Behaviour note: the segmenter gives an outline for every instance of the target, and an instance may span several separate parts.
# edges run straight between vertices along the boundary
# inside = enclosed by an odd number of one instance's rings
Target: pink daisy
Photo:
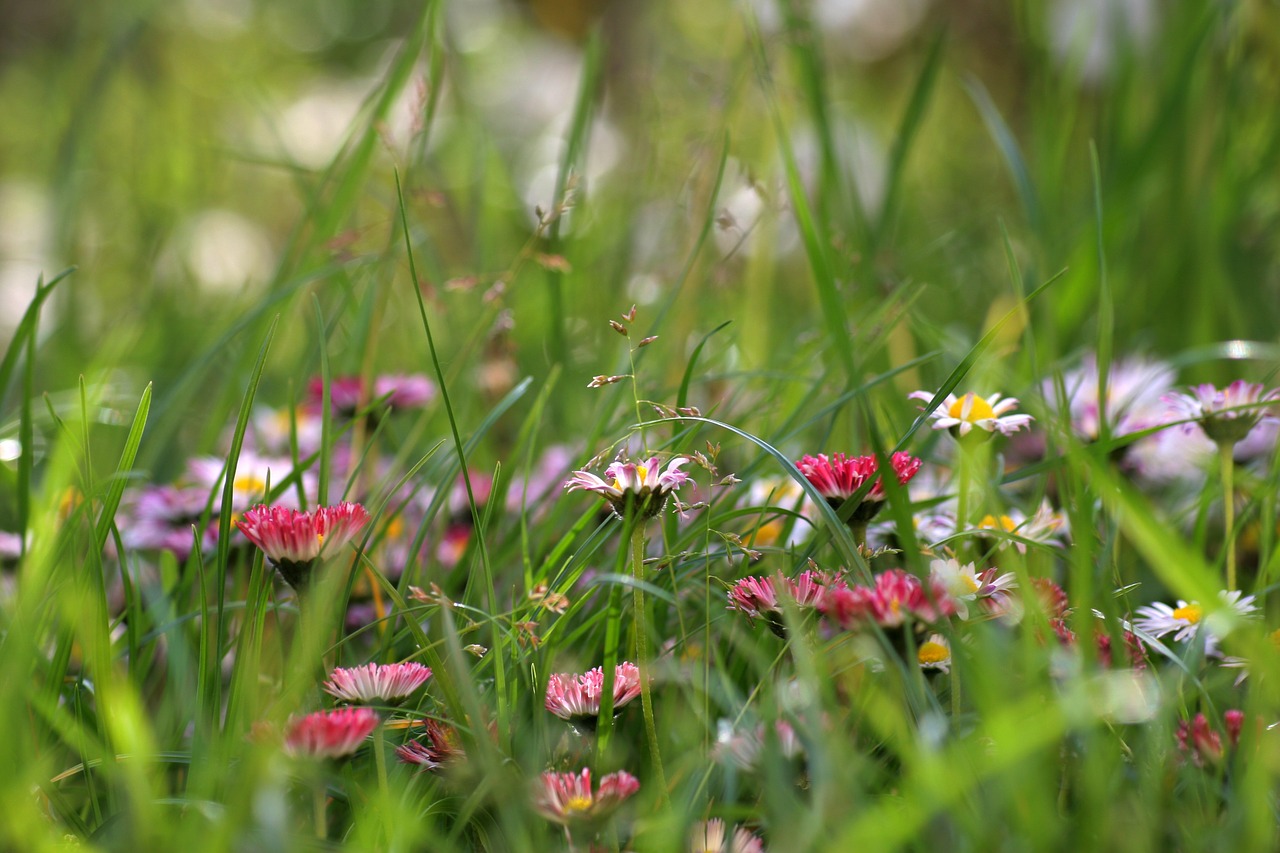
[[[415,661],[383,665],[372,663],[352,668],[335,668],[323,686],[324,690],[340,700],[353,703],[370,703],[376,700],[396,701],[407,697],[424,684],[432,675],[431,669]]]
[[[877,456],[871,455],[853,457],[837,453],[828,458],[825,454],[802,457],[796,464],[798,469],[833,507],[838,507],[862,488],[871,479],[874,483],[855,510],[851,521],[867,522],[878,513],[886,496],[879,474]],[[922,461],[904,452],[893,453],[890,461],[900,485],[906,485],[920,469]]]
[[[597,667],[584,674],[553,674],[549,679],[545,699],[545,708],[562,719],[593,728],[600,713],[604,682],[603,667]],[[641,692],[640,671],[634,663],[624,662],[616,666],[613,688],[613,707],[615,711],[635,699]]]
[[[1280,389],[1266,390],[1263,385],[1236,380],[1223,390],[1208,384],[1192,386],[1189,394],[1171,393],[1160,398],[1169,405],[1171,413],[1194,419],[1214,443],[1234,445],[1245,439],[1265,414],[1265,405],[1280,398]],[[1188,423],[1183,427],[1186,432],[1192,430],[1196,424]]]
[[[728,609],[743,612],[749,620],[764,619],[772,630],[785,639],[785,627],[782,616],[783,608],[779,601],[780,590],[802,611],[814,609],[825,593],[828,586],[837,582],[836,576],[821,571],[809,570],[801,573],[793,579],[782,576],[772,577],[748,577],[740,580],[728,591]]]
[[[535,808],[549,820],[565,825],[578,821],[597,819],[606,816],[639,790],[640,785],[634,776],[624,771],[620,771],[607,775],[601,780],[598,790],[593,794],[590,769],[583,769],[579,774],[546,772],[542,774],[541,783],[534,797]]]
[[[828,589],[817,607],[827,616],[846,630],[854,630],[874,622],[882,628],[898,628],[911,619],[926,623],[933,623],[957,613],[956,605],[941,580],[931,579],[928,593],[919,578],[901,569],[893,569],[876,576],[874,587],[839,585]]]
[[[243,519],[237,520],[237,526],[246,537],[261,549],[290,585],[296,589],[305,588],[311,566],[325,548],[338,549],[354,538],[369,520],[368,513],[361,504],[345,502],[338,505],[318,508],[314,513],[298,511],[282,507],[259,505],[247,511]]]
[[[645,518],[651,518],[661,510],[669,495],[688,480],[689,474],[678,469],[689,461],[688,457],[676,456],[662,470],[660,458],[654,457],[643,463],[614,461],[606,470],[604,479],[585,470],[574,471],[563,487],[569,490],[580,489],[597,492],[609,501],[614,512],[620,519],[625,517],[629,507],[634,507]]]
[[[316,712],[290,722],[285,736],[284,747],[288,754],[298,757],[338,758],[354,753],[366,738],[380,723],[379,715],[371,709],[363,707],[350,707],[329,711]]]

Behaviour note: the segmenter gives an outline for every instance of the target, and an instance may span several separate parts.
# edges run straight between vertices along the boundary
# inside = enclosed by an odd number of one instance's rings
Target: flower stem
[[[327,838],[327,821],[326,814],[327,792],[326,782],[319,780],[313,788],[313,812],[316,838],[323,840]]]
[[[639,671],[642,707],[648,744],[660,791],[661,804],[665,805],[668,801],[667,788],[661,757],[654,717],[649,676],[648,645],[644,594],[640,584],[643,579],[643,563],[645,550],[643,525],[637,525],[632,535],[632,572],[635,583],[633,587],[633,610],[637,667]]]
[[[1228,591],[1233,591],[1237,588],[1236,567],[1236,552],[1234,536],[1234,488],[1233,484],[1234,472],[1234,445],[1227,442],[1219,443],[1219,453],[1221,465],[1221,474],[1223,485],[1224,517],[1224,529],[1226,548],[1226,582]]]
[[[391,848],[395,846],[393,842],[394,834],[394,826],[385,757],[385,738],[383,726],[379,724],[374,731],[374,742],[373,746],[378,780],[379,792],[383,800],[381,811],[384,819],[387,847]]]
[[[962,533],[967,529],[968,515],[970,462],[968,454],[963,445],[958,443],[956,458],[956,475],[958,484],[957,493],[957,503],[955,533]]]

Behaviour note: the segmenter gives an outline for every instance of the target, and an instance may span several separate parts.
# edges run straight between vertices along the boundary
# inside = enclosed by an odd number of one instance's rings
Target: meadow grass
[[[1116,22],[1101,71],[1085,30],[1056,50],[1054,7],[1033,3],[939,5],[876,60],[804,2],[773,5],[650,3],[569,24],[545,10],[435,3],[329,4],[317,24],[307,4],[252,8],[238,30],[201,30],[192,11],[130,2],[83,10],[52,47],[33,47],[0,66],[0,155],[8,187],[38,183],[47,198],[44,275],[9,328],[0,377],[0,529],[8,532],[0,622],[0,844],[6,849],[686,850],[709,818],[744,828],[769,850],[1271,850],[1276,844],[1279,705],[1275,625],[1277,446],[1269,416],[1242,444],[1218,448],[1161,397],[1194,382],[1278,382],[1279,15],[1268,3],[1169,5],[1146,36],[1126,42]],[[336,667],[423,663],[433,675],[401,702],[372,698],[378,726],[345,757],[312,757],[296,738],[300,718],[343,705],[321,687]],[[239,530],[255,503],[308,509],[358,501],[371,518],[351,542],[326,549],[297,591]],[[290,134],[281,99],[323,73],[323,85],[358,94],[335,147],[314,161]],[[194,245],[209,210],[231,210],[267,235],[269,262],[220,287]],[[537,804],[545,772],[631,773],[640,787],[613,812],[567,795],[567,826]],[[970,393],[1012,395],[1033,423],[983,441],[934,426]],[[871,456],[884,471],[899,451],[923,461],[914,479],[865,479],[829,501],[811,455]],[[564,720],[547,710],[549,683],[603,665],[600,712]],[[729,593],[748,576],[779,586],[809,570],[818,588],[748,616]],[[314,36],[330,14],[349,29],[309,52],[273,42]],[[437,750],[433,770],[399,758],[409,741]],[[946,573],[971,562],[982,575],[969,587]],[[1167,634],[1138,610],[1167,603]],[[639,673],[613,707],[624,661]],[[538,30],[554,17],[573,37]],[[901,583],[898,598],[865,590]]]

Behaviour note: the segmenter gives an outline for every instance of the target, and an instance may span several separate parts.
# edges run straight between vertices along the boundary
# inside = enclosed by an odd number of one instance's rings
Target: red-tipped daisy
[[[933,623],[956,613],[956,605],[941,582],[931,579],[928,592],[919,578],[900,569],[893,569],[876,576],[874,587],[836,585],[828,589],[818,606],[823,613],[846,630],[855,630],[873,623],[883,628],[895,628],[903,626],[910,618],[925,623]]]
[[[236,521],[237,526],[248,539],[260,548],[291,586],[299,590],[305,587],[309,577],[309,569],[326,548],[331,551],[340,548],[353,539],[369,520],[368,513],[361,504],[345,502],[334,506],[322,507],[313,512],[301,512],[283,507],[259,505],[247,511],[242,519]]]
[[[851,516],[851,521],[866,523],[878,513],[886,497],[884,486],[879,474],[877,457],[873,455],[851,457],[837,452],[830,457],[824,454],[806,455],[796,462],[797,468],[832,506],[838,507],[855,494],[870,480],[873,484]],[[920,469],[922,461],[904,452],[897,452],[889,459],[900,485],[906,485]]]
[[[284,739],[284,750],[291,755],[301,757],[337,758],[349,755],[357,750],[367,736],[378,726],[380,719],[377,713],[367,707],[348,707],[335,710],[316,712],[290,722]]]
[[[325,691],[340,700],[353,703],[370,703],[378,700],[397,701],[406,698],[424,684],[432,675],[431,669],[415,661],[383,665],[372,663],[352,668],[335,668],[323,686]]]
[[[959,398],[949,393],[939,406],[930,411],[928,416],[933,422],[933,429],[949,429],[956,438],[965,438],[976,429],[978,435],[988,438],[997,431],[1006,436],[1026,427],[1033,421],[1032,416],[1024,414],[1008,414],[1018,408],[1017,398],[1006,398],[997,393],[984,398],[974,393],[968,393]],[[909,394],[907,398],[930,402],[935,394],[921,390]]]
[[[574,471],[563,487],[569,490],[582,489],[596,492],[608,500],[615,514],[623,519],[631,507],[644,518],[653,517],[661,510],[669,494],[679,488],[690,476],[679,468],[690,461],[687,457],[677,456],[669,461],[663,470],[659,457],[652,457],[644,463],[615,461],[605,470],[605,479],[584,470]]]
[[[549,820],[565,825],[581,821],[589,821],[607,816],[623,802],[638,791],[640,786],[637,779],[623,770],[607,775],[601,780],[598,790],[593,793],[590,769],[583,769],[579,774],[546,772],[542,774],[541,783],[534,797],[535,808]]]
[[[1221,390],[1212,385],[1206,384],[1191,387],[1188,394],[1174,393],[1164,395],[1161,400],[1169,405],[1171,412],[1193,419],[1214,443],[1233,445],[1243,440],[1265,415],[1265,405],[1280,399],[1280,389],[1265,390],[1264,385],[1237,380]],[[1188,422],[1184,428],[1189,431],[1196,425]]]
[[[807,570],[793,578],[781,577],[749,577],[739,580],[728,592],[728,609],[744,613],[750,620],[763,619],[774,632],[785,639],[785,626],[782,615],[783,607],[779,600],[779,592],[788,597],[802,611],[814,609],[825,593],[826,588],[837,581],[834,576],[822,571]]]
[[[603,667],[597,667],[584,674],[553,674],[549,679],[545,699],[545,709],[563,719],[593,730],[600,713],[604,684]],[[615,711],[633,700],[641,694],[641,677],[638,667],[634,663],[624,662],[616,666],[613,688],[613,707]]]

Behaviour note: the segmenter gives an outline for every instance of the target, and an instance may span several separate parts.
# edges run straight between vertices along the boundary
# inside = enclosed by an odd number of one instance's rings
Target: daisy
[[[1192,431],[1197,424],[1211,440],[1220,445],[1233,445],[1245,439],[1265,414],[1265,405],[1280,398],[1280,389],[1266,390],[1263,385],[1237,380],[1219,391],[1214,385],[1205,384],[1191,387],[1188,394],[1176,393],[1166,394],[1161,399],[1170,406],[1170,413],[1192,419],[1196,422],[1184,424],[1184,431]]]
[[[793,579],[784,577],[748,577],[737,582],[728,592],[728,609],[738,611],[746,615],[749,620],[764,619],[775,632],[785,639],[785,626],[783,620],[783,607],[779,600],[779,589],[802,611],[814,609],[829,586],[836,582],[835,576],[821,571],[810,570],[801,573]]]
[[[854,630],[874,622],[882,628],[898,628],[911,619],[931,624],[956,613],[956,605],[941,582],[931,579],[928,593],[920,579],[900,569],[893,569],[876,576],[874,587],[840,585],[829,588],[818,604],[818,608],[830,619],[846,630]]]
[[[1101,422],[1105,419],[1113,436],[1120,436],[1158,425],[1163,419],[1167,407],[1160,398],[1171,389],[1175,374],[1173,368],[1163,361],[1135,358],[1120,359],[1111,363],[1107,376],[1105,405],[1099,400],[1098,369],[1096,356],[1090,355],[1084,359],[1080,368],[1066,373],[1062,377],[1068,414],[1074,434],[1088,441],[1096,440],[1100,434]],[[1051,378],[1044,381],[1042,390],[1049,405],[1056,408],[1058,395],[1055,381]]]
[[[994,568],[978,573],[973,563],[961,565],[955,558],[931,561],[930,578],[943,587],[955,605],[957,615],[962,619],[969,619],[968,602],[991,599],[995,609],[1000,609],[1005,600],[1013,598],[1008,591],[1017,587],[1016,576],[1011,572],[999,576]]]
[[[1174,642],[1193,641],[1204,627],[1206,656],[1219,656],[1218,644],[1220,639],[1231,627],[1219,614],[1205,614],[1204,609],[1199,603],[1178,600],[1176,607],[1160,602],[1138,608],[1133,626],[1153,638],[1159,639],[1172,634]],[[1236,617],[1247,618],[1257,610],[1254,595],[1245,596],[1239,591],[1221,591],[1219,595],[1223,608],[1232,612]]]
[[[555,674],[550,677],[545,696],[545,708],[562,719],[593,729],[600,713],[604,682],[603,667],[597,667],[584,674]],[[613,688],[613,708],[615,712],[641,694],[641,677],[638,667],[634,663],[624,662],[616,666]]]
[[[753,728],[736,729],[729,720],[721,719],[717,727],[717,742],[712,755],[718,761],[731,763],[742,769],[748,770],[755,767],[764,748],[767,731],[763,722]],[[790,760],[803,754],[803,745],[792,726],[783,719],[774,722],[774,731],[781,756]]]
[[[933,429],[949,429],[956,438],[965,438],[976,428],[985,439],[998,431],[1003,435],[1009,435],[1026,427],[1033,421],[1032,416],[1024,414],[1007,414],[1018,408],[1017,398],[1006,398],[997,393],[984,398],[974,393],[968,393],[959,398],[949,393],[941,404],[928,413],[929,419],[933,420]],[[929,403],[935,395],[927,391],[921,390],[910,393],[907,397]]]
[[[379,715],[371,709],[363,707],[350,707],[329,711],[316,712],[290,722],[285,736],[284,747],[286,753],[296,757],[338,758],[354,753],[366,738],[380,723]]]
[[[260,505],[249,510],[236,524],[243,534],[262,550],[288,583],[296,590],[304,588],[310,576],[310,568],[325,549],[339,549],[354,538],[369,520],[368,512],[361,504],[345,502],[334,506],[320,507],[314,513],[298,511],[282,507]]]
[[[1027,541],[1049,545],[1064,545],[1069,533],[1068,517],[1063,512],[1054,510],[1048,502],[1044,500],[1033,516],[1028,517],[1024,512],[1015,508],[1009,510],[1008,514],[984,516],[977,524],[976,530],[979,534],[987,530],[1011,534],[1010,538],[1001,536],[999,549],[1007,548],[1011,543],[1022,555],[1027,552]]]
[[[625,518],[629,507],[635,507],[644,518],[651,518],[661,510],[669,495],[687,481],[690,475],[678,469],[690,461],[687,457],[675,456],[662,471],[659,457],[653,457],[643,464],[616,461],[607,468],[604,479],[585,470],[573,471],[570,479],[563,484],[566,490],[582,489],[599,493],[609,501],[614,513],[620,518]]]
[[[354,703],[370,703],[377,700],[396,701],[408,697],[426,682],[432,675],[431,669],[415,661],[383,665],[372,663],[352,668],[335,668],[323,686],[324,690],[339,700]]]
[[[734,828],[732,835],[727,837],[725,822],[717,818],[695,824],[690,834],[689,849],[690,853],[765,853],[763,841],[760,837],[739,826]]]
[[[951,652],[949,643],[943,635],[935,633],[930,635],[917,649],[917,660],[922,670],[937,670],[945,673],[950,671],[951,659]]]
[[[866,523],[877,514],[887,496],[879,474],[877,456],[871,455],[852,457],[837,452],[829,458],[824,453],[813,456],[806,455],[796,462],[797,468],[832,507],[838,508],[852,496],[860,491],[868,481],[874,481],[851,517],[850,521]],[[922,461],[904,452],[897,452],[892,455],[890,462],[899,484],[905,486],[921,468]]]
[[[591,820],[606,816],[639,790],[640,785],[635,777],[622,770],[603,777],[597,790],[593,793],[590,770],[584,768],[579,774],[546,772],[542,774],[541,783],[534,797],[534,807],[545,817],[554,822],[565,825],[582,820]]]

